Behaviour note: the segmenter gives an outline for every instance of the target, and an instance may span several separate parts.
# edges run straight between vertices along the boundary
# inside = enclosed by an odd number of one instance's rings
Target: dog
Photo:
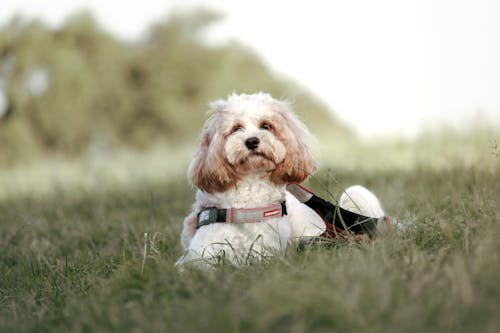
[[[181,244],[185,252],[175,265],[182,267],[189,265],[200,267],[210,267],[225,262],[238,267],[276,255],[285,253],[289,245],[308,241],[323,234],[326,228],[324,221],[317,213],[286,191],[287,184],[304,182],[318,167],[312,156],[307,142],[312,136],[306,127],[292,111],[290,103],[276,99],[265,93],[232,95],[225,100],[220,100],[210,103],[209,117],[201,133],[200,143],[188,170],[188,177],[197,190],[192,212],[184,219],[181,237]],[[362,207],[352,204],[351,197],[363,196],[364,189],[354,188],[345,192],[341,199],[343,204],[368,215],[379,215],[383,213],[377,199],[368,198]]]

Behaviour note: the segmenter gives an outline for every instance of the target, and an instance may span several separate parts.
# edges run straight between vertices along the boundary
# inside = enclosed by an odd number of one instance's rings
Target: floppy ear
[[[200,189],[208,193],[223,192],[236,185],[236,182],[239,178],[237,174],[232,168],[225,158],[223,151],[224,139],[222,134],[217,131],[217,115],[213,115],[207,122],[201,136],[201,140],[200,145],[190,165],[188,172],[188,176],[194,185]]]
[[[305,141],[306,137],[312,136],[309,132],[304,124],[298,120],[294,114],[283,104],[279,113],[283,119],[283,123],[281,127],[276,133],[277,137],[282,141],[286,148],[286,154],[284,159],[272,173],[271,178],[275,183],[281,183],[302,182],[317,169],[316,163],[313,158]]]

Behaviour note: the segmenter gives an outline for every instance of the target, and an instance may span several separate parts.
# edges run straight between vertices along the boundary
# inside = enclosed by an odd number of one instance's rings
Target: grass
[[[421,163],[412,167],[352,169],[334,161],[324,166],[309,183],[322,197],[337,196],[345,186],[355,183],[364,184],[378,194],[390,214],[408,227],[368,244],[341,244],[331,247],[313,246],[300,251],[291,248],[285,256],[237,270],[226,266],[209,273],[195,271],[179,272],[172,266],[181,254],[179,239],[181,221],[192,203],[193,191],[182,177],[157,177],[155,181],[144,181],[140,176],[134,186],[118,181],[119,186],[59,186],[54,190],[29,193],[23,187],[17,195],[12,188],[0,199],[0,332],[336,332],[497,332],[500,328],[500,222],[498,206],[500,194],[500,158],[489,155],[487,142],[484,158],[474,163],[450,163],[445,167]],[[5,183],[13,171],[8,171],[1,180]],[[401,156],[393,146],[390,154]]]

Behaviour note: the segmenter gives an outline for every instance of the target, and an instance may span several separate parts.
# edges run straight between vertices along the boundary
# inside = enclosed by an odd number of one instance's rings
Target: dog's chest
[[[205,200],[207,203],[214,204],[221,208],[251,208],[266,207],[283,201],[285,197],[285,188],[266,180],[249,178],[241,182],[234,188],[222,193],[206,194]]]
[[[211,256],[215,255],[223,250],[227,250],[236,251],[241,254],[247,255],[249,251],[255,251],[259,253],[266,251],[284,251],[291,235],[291,230],[288,221],[288,217],[284,217],[273,219],[263,222],[257,222],[236,224],[216,223],[202,227],[197,232],[191,242],[189,249],[195,253]]]

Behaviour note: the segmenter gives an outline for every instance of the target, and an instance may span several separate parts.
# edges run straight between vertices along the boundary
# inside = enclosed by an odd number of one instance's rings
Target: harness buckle
[[[199,228],[202,226],[213,223],[218,222],[217,217],[218,219],[218,215],[219,209],[215,207],[208,207],[204,209],[198,214],[197,228]]]

